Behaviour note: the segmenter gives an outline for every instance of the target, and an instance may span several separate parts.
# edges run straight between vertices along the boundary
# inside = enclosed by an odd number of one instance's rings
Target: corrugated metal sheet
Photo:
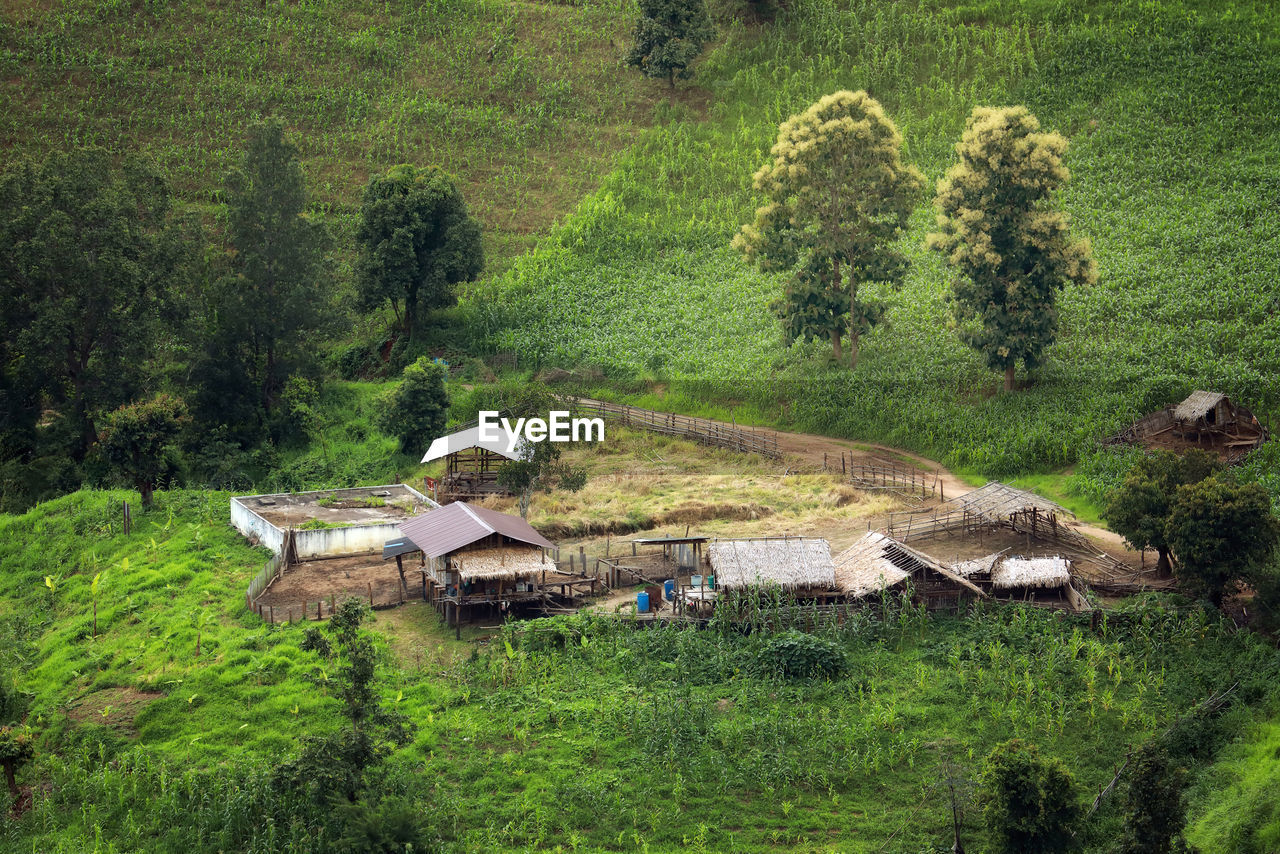
[[[400,527],[403,538],[408,539],[430,558],[440,557],[496,533],[517,541],[544,548],[554,548],[554,545],[520,518],[481,507],[477,507],[459,501],[401,523]]]
[[[480,436],[480,428],[476,426],[434,439],[420,463],[425,464],[457,452],[474,448],[480,448],[499,455],[510,460],[525,459],[529,457],[530,450],[523,439],[516,437],[499,427],[497,430],[499,437],[496,441],[483,441]]]

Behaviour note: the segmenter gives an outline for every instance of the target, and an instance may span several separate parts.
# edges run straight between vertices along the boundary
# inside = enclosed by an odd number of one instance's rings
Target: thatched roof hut
[[[991,583],[994,590],[1046,588],[1058,588],[1071,584],[1070,561],[1063,556],[1034,558],[1010,557],[1001,559],[991,571]]]
[[[911,575],[896,565],[886,553],[886,542],[893,542],[884,535],[873,531],[868,533],[835,557],[835,587],[856,599],[899,584]]]
[[[1073,515],[1063,507],[1034,493],[1009,486],[999,482],[993,481],[946,503],[965,511],[972,516],[978,516],[993,524],[1005,522],[1017,514],[1036,511],[1047,516],[1069,517]]]
[[[464,582],[502,579],[507,580],[533,576],[547,569],[542,549],[534,547],[505,546],[496,548],[478,549],[455,553],[453,564]]]
[[[1230,415],[1231,404],[1227,396],[1221,393],[1206,391],[1194,391],[1185,399],[1174,407],[1172,414],[1175,420],[1181,423],[1188,424],[1199,422],[1210,424],[1218,423],[1227,419],[1220,417]]]
[[[824,539],[794,538],[764,538],[760,539],[716,540],[709,544],[708,555],[718,588],[733,589],[774,585],[789,590],[805,588],[832,588],[835,583],[835,571],[828,542]]]
[[[994,553],[981,557],[952,563],[951,568],[956,574],[968,579],[977,578],[989,580],[991,572],[1004,553]]]

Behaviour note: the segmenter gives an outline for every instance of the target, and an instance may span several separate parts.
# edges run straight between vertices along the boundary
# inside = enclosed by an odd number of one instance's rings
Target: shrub
[[[784,678],[833,678],[842,674],[847,666],[844,654],[835,642],[827,640],[802,632],[792,630],[779,634],[769,641],[761,652],[760,665],[765,672]]]

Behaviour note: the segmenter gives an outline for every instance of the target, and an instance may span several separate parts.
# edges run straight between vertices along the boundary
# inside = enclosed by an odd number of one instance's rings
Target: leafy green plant
[[[835,678],[842,675],[847,665],[845,655],[835,642],[802,632],[791,630],[777,635],[770,639],[761,651],[759,662],[762,671],[785,678]]]

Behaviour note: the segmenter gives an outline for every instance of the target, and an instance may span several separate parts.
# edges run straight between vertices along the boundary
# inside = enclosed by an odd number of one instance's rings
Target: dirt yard
[[[375,605],[398,603],[401,599],[401,588],[395,561],[382,561],[376,554],[307,561],[292,566],[259,597],[258,603],[273,609],[276,621],[287,619],[290,611],[300,617],[304,606],[313,620],[317,602],[323,602],[323,614],[328,617],[331,602],[341,603],[345,598],[356,597],[368,601],[371,591]],[[410,583],[405,599],[421,598],[420,577],[415,565],[406,562],[406,580]]]

